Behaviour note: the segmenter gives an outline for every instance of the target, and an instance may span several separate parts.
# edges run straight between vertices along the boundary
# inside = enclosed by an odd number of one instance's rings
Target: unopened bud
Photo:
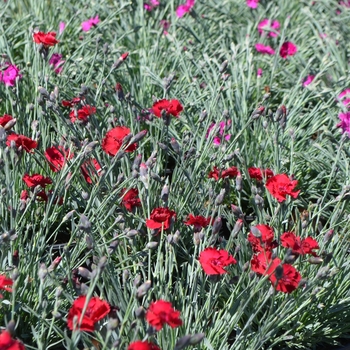
[[[84,278],[86,279],[90,279],[91,277],[91,272],[85,268],[83,267],[79,267],[78,270],[78,274]]]
[[[232,239],[233,237],[234,239],[241,230],[243,225],[243,219],[237,219],[237,220],[231,233]]]
[[[145,316],[145,311],[144,307],[141,306],[139,307],[135,310],[135,316],[140,319],[143,319]]]
[[[242,192],[242,177],[240,173],[239,172],[236,178],[236,190],[240,192],[241,190]]]
[[[150,250],[156,249],[158,245],[158,242],[149,242],[148,244],[147,242],[146,248]]]
[[[329,231],[328,230],[324,236],[324,243],[326,243],[331,240],[331,239],[333,236],[334,231],[335,230],[331,229]]]
[[[191,339],[191,335],[186,335],[182,337],[176,342],[174,350],[181,350],[188,346]]]
[[[221,217],[217,217],[214,221],[212,227],[212,235],[218,234],[222,226],[222,221]]]
[[[250,230],[251,233],[257,238],[261,238],[262,236],[261,231],[254,226],[252,226]]]
[[[46,278],[48,271],[45,264],[43,263],[41,263],[39,268],[38,275],[39,279],[42,281]]]
[[[162,201],[166,202],[168,201],[169,193],[169,187],[168,185],[164,185],[161,193],[161,197],[160,195]]]
[[[313,256],[309,258],[308,261],[311,264],[321,264],[323,263],[323,259],[319,257],[315,257]]]
[[[147,293],[151,287],[152,284],[150,280],[147,281],[140,286],[137,290],[136,295],[139,299],[140,298],[147,294]]]
[[[323,266],[325,267],[321,267],[318,272],[316,276],[316,278],[320,279],[324,279],[328,277],[329,273],[329,267],[327,266]]]
[[[243,218],[244,215],[243,214],[242,210],[237,206],[233,204],[231,204],[231,209],[236,218]]]
[[[228,60],[225,60],[221,65],[219,71],[220,73],[224,73],[222,72],[226,71],[227,66],[228,64]]]
[[[181,153],[181,149],[179,144],[176,140],[175,138],[172,138],[170,142],[171,145],[175,153],[179,154]]]
[[[220,193],[219,194],[216,198],[215,201],[215,205],[218,206],[222,204],[224,200],[226,190],[225,189],[221,189]]]
[[[146,130],[142,130],[130,139],[130,144],[133,144],[138,142],[142,140],[146,135],[148,131]]]
[[[203,122],[207,117],[207,111],[205,110],[203,110],[200,115],[199,122]]]
[[[190,341],[189,340],[189,345],[195,345],[199,343],[205,338],[205,334],[203,333],[199,333],[192,335]]]
[[[138,171],[141,163],[142,161],[142,154],[140,154],[136,156],[133,163],[132,168],[134,170]]]
[[[89,233],[91,230],[91,223],[88,219],[83,213],[80,217],[79,226],[78,224],[79,229],[83,230],[84,231]]]

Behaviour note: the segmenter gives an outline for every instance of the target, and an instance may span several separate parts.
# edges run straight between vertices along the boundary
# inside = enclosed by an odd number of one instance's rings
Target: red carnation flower
[[[151,229],[162,229],[166,230],[170,227],[172,219],[176,220],[176,213],[168,208],[159,207],[152,210],[150,217],[151,218],[146,220],[146,226]]]
[[[55,147],[57,146],[53,146],[45,150],[45,156],[49,163],[49,165],[52,171],[57,172],[61,170],[65,165],[67,160],[73,158],[74,155],[69,150],[65,150],[62,146]]]
[[[45,46],[53,46],[59,42],[60,41],[56,40],[56,33],[54,32],[50,32],[46,33],[42,32],[38,32],[33,34],[33,38],[34,42],[38,44],[42,44]]]
[[[73,319],[76,317],[77,319],[77,329],[84,331],[93,332],[95,329],[95,324],[106,316],[107,316],[110,311],[110,306],[107,302],[102,300],[97,297],[92,297],[88,302],[87,307],[83,315],[83,311],[86,301],[86,296],[82,295],[74,301],[72,306],[69,311],[67,319],[67,325],[70,330],[74,329]]]
[[[162,114],[163,109],[165,111],[167,115],[172,115],[177,118],[179,114],[183,111],[183,107],[179,101],[175,99],[171,100],[169,100],[163,99],[158,101],[153,104],[152,109],[153,114],[160,118]]]
[[[284,293],[290,293],[294,291],[298,286],[301,279],[301,275],[300,274],[292,265],[288,264],[282,264],[283,273],[280,279],[277,279],[276,274],[272,273],[269,278],[270,281],[277,291],[280,291]]]
[[[211,217],[206,218],[202,216],[195,216],[191,214],[190,213],[186,221],[184,223],[185,225],[190,226],[194,226],[194,231],[197,232],[201,230],[201,228],[205,228],[206,227],[210,224],[212,220]]]
[[[0,118],[0,126],[5,127],[8,122],[14,118],[11,115],[5,114],[1,117]]]
[[[23,177],[22,179],[26,184],[29,188],[33,188],[39,185],[40,186],[44,188],[48,185],[51,184],[52,184],[52,180],[48,177],[38,174],[29,175],[26,173]]]
[[[80,109],[76,111],[77,110],[72,110],[69,115],[71,122],[74,123],[77,119],[82,121],[86,123],[88,120],[89,116],[90,116],[96,113],[96,108],[87,104]]]
[[[130,212],[132,212],[134,208],[142,206],[141,201],[138,197],[138,189],[136,188],[132,188],[128,190],[125,188],[124,188],[121,193],[122,197],[122,201],[121,204]]]
[[[227,169],[222,171],[221,176],[221,178],[234,178],[240,174],[240,173],[236,167],[233,166]]]
[[[3,350],[25,350],[24,344],[17,340],[12,338],[10,333],[8,331],[4,330],[0,335],[0,349]]]
[[[295,236],[296,235],[292,232],[286,232],[281,235],[281,242],[282,246],[287,248],[291,248],[293,254],[301,255],[312,254],[313,256],[317,256],[317,254],[312,250],[316,249],[319,249],[319,246],[316,240],[311,237],[308,237],[304,239],[300,239],[302,238]]]
[[[293,199],[296,199],[301,190],[294,192],[293,191],[299,182],[296,180],[290,180],[290,178],[285,174],[278,174],[268,179],[266,183],[266,187],[273,197],[274,197],[279,201],[277,202],[282,202],[286,200],[286,195],[290,195]]]
[[[13,283],[12,279],[8,278],[4,275],[1,275],[0,273],[0,289],[10,292],[12,292],[12,289],[8,286],[12,286],[13,284]],[[1,294],[0,293],[0,298],[4,297]],[[1,350],[1,346],[0,348]]]
[[[202,251],[199,257],[199,261],[204,271],[208,275],[220,275],[228,272],[223,268],[231,264],[236,264],[237,261],[225,250],[218,250],[214,248],[210,247]]]
[[[84,98],[76,97],[71,100],[62,100],[62,102],[61,102],[64,107],[73,107],[75,105],[79,104],[81,100],[85,99]]]
[[[37,148],[37,142],[23,135],[19,135],[14,133],[9,135],[8,135],[6,143],[7,147],[11,145],[11,141],[14,141],[16,145],[17,148],[21,147],[28,153],[32,151],[33,149]]]
[[[150,342],[146,341],[135,341],[129,345],[127,350],[161,350],[158,346]]]
[[[81,167],[81,171],[87,183],[92,184],[92,179],[96,179],[98,174],[99,176],[101,172],[101,167],[97,160],[95,159],[88,159],[83,163]]]
[[[252,228],[250,233],[248,235],[248,240],[250,243],[254,252],[256,252],[269,251],[278,246],[277,242],[275,241],[274,240],[274,233],[273,228],[267,225],[261,224],[259,224]],[[258,230],[262,237],[258,237],[252,233],[253,230]]]
[[[249,167],[251,168],[248,168],[248,172],[251,179],[255,179],[262,182],[263,178],[268,179],[274,175],[273,171],[270,169],[262,169],[253,167]]]
[[[172,328],[174,328],[182,325],[182,321],[180,318],[180,311],[175,310],[170,302],[168,302],[163,300],[159,300],[151,303],[147,312],[145,316],[148,323],[158,331],[163,328],[164,324],[168,324]]]
[[[293,43],[288,41],[283,43],[280,49],[280,56],[284,59],[288,58],[286,57],[288,56],[292,56],[296,54],[298,50],[297,51],[297,46]]]
[[[274,272],[276,268],[281,262],[280,258],[276,258],[272,259],[272,252],[270,251],[263,251],[258,254],[254,254],[252,259],[251,262],[251,270],[261,275],[268,275]]]
[[[115,156],[121,147],[123,143],[123,139],[130,134],[130,129],[126,127],[122,126],[118,126],[108,131],[102,142],[102,147],[103,151],[111,156]],[[126,152],[131,152],[137,149],[137,143],[135,143],[128,146],[128,147],[123,150]]]
[[[209,172],[208,177],[209,178],[213,178],[217,181],[218,181],[220,174],[220,173],[218,168],[214,166],[212,171]]]

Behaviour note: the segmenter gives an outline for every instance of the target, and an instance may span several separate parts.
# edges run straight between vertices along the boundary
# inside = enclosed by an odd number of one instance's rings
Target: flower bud
[[[323,263],[323,259],[319,257],[315,257],[313,256],[309,258],[308,261],[311,264],[321,264]]]
[[[239,172],[236,178],[236,190],[240,192],[241,190],[242,192],[242,177],[240,173]]]
[[[242,211],[239,207],[234,205],[235,204],[231,204],[231,209],[236,218],[243,218],[243,216],[244,216]]]
[[[142,161],[142,154],[140,154],[136,156],[133,163],[132,168],[134,170],[138,171],[141,163]]]
[[[175,153],[179,154],[180,156],[181,152],[181,149],[179,144],[176,140],[175,138],[172,138],[170,142],[171,145]]]
[[[137,289],[136,294],[137,298],[140,298],[147,294],[147,293],[151,287],[152,284],[150,280],[149,280],[144,283]]]
[[[222,221],[221,217],[217,217],[214,221],[212,227],[212,235],[214,235],[218,234],[221,229],[222,225]]]
[[[331,229],[329,231],[328,230],[324,236],[324,243],[326,243],[331,240],[331,239],[333,236],[334,231],[335,230]]]
[[[160,198],[161,198],[162,201],[166,202],[168,201],[169,193],[169,186],[165,184],[163,187]]]
[[[150,250],[156,249],[158,245],[158,242],[149,242],[148,244],[147,242],[146,248]]]
[[[189,345],[195,345],[199,343],[205,338],[205,334],[203,333],[199,333],[192,335],[190,341],[189,340]]]
[[[191,339],[191,335],[186,335],[182,337],[176,342],[174,350],[181,350],[188,346]]]
[[[135,316],[140,319],[143,319],[145,317],[145,313],[146,313],[144,308],[145,307],[142,306],[138,307],[135,311]]]
[[[318,272],[316,276],[316,278],[320,279],[324,279],[328,277],[329,275],[329,267],[327,266],[323,266],[325,267],[321,267]]]
[[[253,225],[250,229],[251,233],[257,238],[261,238],[262,236],[261,231],[254,226]]]
[[[136,143],[140,141],[146,136],[148,131],[146,130],[142,130],[130,139],[130,144],[132,144]]]
[[[46,278],[48,271],[45,264],[43,263],[41,263],[39,268],[38,275],[39,279],[42,281]]]
[[[228,60],[225,60],[221,65],[219,71],[221,73],[225,72],[227,68],[228,62]]]
[[[237,220],[233,229],[231,233],[232,238],[235,238],[240,231],[241,231],[243,224],[243,219],[237,219]]]

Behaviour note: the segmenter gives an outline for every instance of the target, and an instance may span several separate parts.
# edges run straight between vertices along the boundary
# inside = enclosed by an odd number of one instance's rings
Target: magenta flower
[[[258,7],[259,0],[246,0],[246,3],[248,7],[253,8],[254,8],[254,9]]]
[[[83,31],[88,31],[92,28],[91,27],[95,26],[100,22],[98,14],[96,17],[88,19],[87,21],[82,22],[81,26]]]
[[[350,105],[350,88],[343,90],[338,96],[338,100],[346,107],[349,107]]]
[[[187,0],[186,3],[179,6],[178,7],[176,10],[176,13],[179,18],[180,18],[190,11],[195,4],[195,0]]]
[[[53,53],[49,61],[49,64],[53,66],[55,70],[56,75],[57,74],[61,73],[61,72],[63,68],[63,63],[66,61],[62,60],[61,61],[62,56],[61,54],[55,53]]]
[[[258,25],[258,31],[260,35],[264,34],[264,31],[267,31],[267,38],[268,36],[273,37],[277,37],[279,33],[278,29],[280,28],[280,23],[276,20],[273,21],[268,19],[263,19]]]
[[[228,122],[222,121],[218,124],[216,123],[212,123],[209,127],[206,134],[206,138],[207,138],[212,135],[214,127],[216,132],[217,130],[217,136],[214,136],[213,141],[214,145],[218,146],[219,145],[220,145],[222,140],[224,139],[227,141],[229,141],[231,136],[231,134],[224,135],[225,130],[227,124],[227,128],[231,126],[231,120],[226,121]]]
[[[342,130],[343,135],[345,132],[349,138],[350,136],[350,112],[345,112],[347,113],[340,113],[339,116],[338,116],[341,121],[337,125],[338,128],[339,126]]]
[[[273,55],[275,54],[275,50],[269,46],[266,46],[261,43],[257,43],[255,46],[256,50],[260,53],[264,54]]]
[[[14,86],[16,82],[16,79],[22,78],[22,76],[19,69],[16,65],[8,63],[3,64],[8,67],[4,68],[6,69],[2,68],[2,72],[0,69],[0,81],[1,81],[7,86]]]
[[[59,34],[62,34],[66,26],[65,22],[62,22],[62,20],[59,24]]]
[[[144,6],[145,10],[150,11],[151,11],[156,7],[160,5],[160,2],[156,0],[150,0],[150,1],[145,3]]]
[[[303,82],[303,86],[305,87],[312,83],[312,82],[315,78],[316,77],[312,75],[308,75],[304,80]]]
[[[263,72],[262,68],[258,68],[257,71],[257,77],[260,77],[258,78],[262,77]]]
[[[284,59],[288,58],[286,57],[288,56],[292,56],[296,54],[298,50],[297,51],[297,46],[293,43],[288,41],[283,43],[280,49],[280,56]]]
[[[165,20],[161,20],[160,22],[160,26],[163,27],[163,34],[166,35],[168,34],[168,29],[169,29],[171,24],[170,23],[169,21]]]

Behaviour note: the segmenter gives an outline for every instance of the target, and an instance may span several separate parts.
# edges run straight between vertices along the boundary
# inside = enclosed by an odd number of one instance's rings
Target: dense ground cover
[[[229,0],[217,1],[79,1],[9,0],[0,5],[0,295],[0,349],[75,349],[80,348],[144,350],[171,349],[318,349],[346,343],[350,335],[349,196],[349,140],[350,127],[348,66],[350,2],[346,1]]]

